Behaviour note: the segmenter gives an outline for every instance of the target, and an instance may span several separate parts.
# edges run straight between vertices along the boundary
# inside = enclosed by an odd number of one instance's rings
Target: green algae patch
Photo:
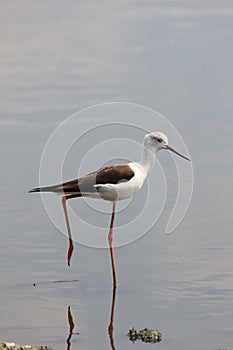
[[[0,342],[0,350],[54,350],[50,347],[44,346],[39,346],[39,347],[27,345],[21,346],[22,345],[17,345],[14,343]]]
[[[140,339],[142,341],[148,343],[156,343],[161,341],[162,339],[162,334],[156,329],[150,329],[146,328],[142,330],[138,330],[133,327],[133,328],[129,330],[128,335],[129,339],[133,342]]]

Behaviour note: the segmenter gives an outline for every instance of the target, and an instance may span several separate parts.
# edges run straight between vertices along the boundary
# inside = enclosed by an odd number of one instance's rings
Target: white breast
[[[147,174],[146,173],[141,165],[135,162],[136,163],[129,163],[130,168],[134,171],[134,175],[130,180],[125,182],[121,182],[115,185],[110,185],[108,186],[112,186],[117,193],[117,200],[121,200],[126,199],[130,197],[137,191],[141,188],[145,180]]]
[[[138,163],[134,162],[127,165],[134,171],[134,176],[128,181],[121,181],[116,184],[109,183],[103,184],[97,184],[93,186],[96,188],[96,192],[85,194],[87,196],[94,198],[101,198],[105,200],[112,201],[117,201],[129,198],[129,197],[133,196],[134,192],[138,191],[142,186],[145,180],[147,173],[143,167],[143,166]]]

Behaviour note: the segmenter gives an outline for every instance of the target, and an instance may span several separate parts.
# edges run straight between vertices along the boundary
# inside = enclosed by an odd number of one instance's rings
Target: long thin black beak
[[[183,158],[189,161],[190,161],[190,159],[181,154],[174,149],[168,145],[166,145],[165,149],[166,149],[173,152]]]

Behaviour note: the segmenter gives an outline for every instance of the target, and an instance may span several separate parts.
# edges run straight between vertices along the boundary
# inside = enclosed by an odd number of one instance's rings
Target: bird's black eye
[[[163,142],[163,139],[162,138],[157,138],[158,142],[161,142],[159,143]]]

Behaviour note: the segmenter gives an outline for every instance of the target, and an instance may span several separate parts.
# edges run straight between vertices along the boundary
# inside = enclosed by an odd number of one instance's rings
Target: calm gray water
[[[74,1],[38,2],[21,1],[1,2],[1,46],[0,50],[1,93],[0,118],[1,166],[0,307],[0,339],[25,344],[46,344],[57,350],[69,348],[67,341],[69,335],[68,310],[69,305],[74,323],[74,333],[70,341],[70,350],[111,349],[108,333],[112,302],[111,274],[108,251],[76,245],[71,267],[66,267],[67,240],[49,220],[39,195],[29,195],[27,191],[38,184],[40,158],[45,144],[55,127],[72,113],[94,104],[113,101],[128,101],[154,108],[167,117],[183,136],[191,154],[195,177],[193,197],[189,210],[180,226],[170,235],[165,235],[165,227],[174,198],[172,169],[169,165],[170,158],[164,154],[158,155],[168,173],[168,181],[171,185],[164,211],[156,225],[145,236],[133,243],[116,249],[115,254],[119,284],[116,294],[113,340],[116,349],[145,349],[208,350],[233,347],[233,321],[232,172],[232,107],[233,79],[232,73],[233,51],[232,4],[228,1],[174,1],[100,2],[88,1],[84,3]],[[157,328],[163,333],[163,341],[154,345],[130,342],[125,335],[131,326]],[[75,177],[78,165],[68,162],[70,178]],[[140,200],[134,199],[135,211],[139,208]],[[83,210],[82,200],[76,209]],[[121,213],[116,220],[121,220]]]

